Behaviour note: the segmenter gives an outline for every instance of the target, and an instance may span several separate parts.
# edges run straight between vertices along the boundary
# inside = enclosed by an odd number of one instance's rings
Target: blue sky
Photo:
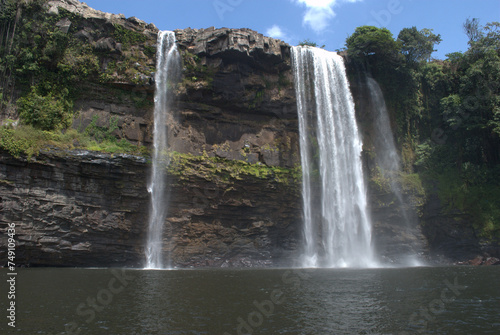
[[[227,27],[232,28],[249,28],[265,35],[281,39],[293,46],[307,38],[332,51],[343,47],[347,36],[353,33],[356,27],[368,24],[388,28],[396,38],[402,28],[415,26],[419,29],[426,28],[433,29],[435,34],[440,34],[443,40],[432,57],[443,59],[447,53],[467,50],[467,38],[461,25],[468,17],[479,18],[482,24],[494,21],[500,21],[500,0],[494,0],[140,0],[86,0],[87,5],[96,9],[117,14],[122,13],[127,17],[135,16],[149,23],[153,23],[161,30],[171,30],[187,28]]]

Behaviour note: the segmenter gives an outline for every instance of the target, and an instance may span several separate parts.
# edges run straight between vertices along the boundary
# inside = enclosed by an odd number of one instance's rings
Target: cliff
[[[297,255],[300,232],[300,195],[298,191],[298,150],[296,108],[290,66],[289,45],[246,29],[209,29],[199,30],[188,29],[175,31],[182,60],[182,79],[176,89],[173,117],[168,124],[168,142],[174,154],[167,174],[169,209],[165,224],[164,249],[176,266],[290,266]],[[16,222],[18,246],[17,262],[33,266],[142,266],[149,204],[148,182],[150,163],[147,159],[130,155],[101,153],[83,150],[75,140],[70,149],[47,149],[32,158],[14,157],[4,150],[1,154],[0,191],[2,202],[1,228]],[[106,130],[114,122],[113,136],[139,146],[151,146],[152,137],[156,27],[134,18],[99,12],[75,0],[47,1],[44,15],[37,20],[56,20],[56,27],[70,39],[91,46],[84,55],[98,62],[98,71],[72,83],[75,89],[74,109],[78,112],[74,118],[73,128],[83,131],[90,126]],[[15,113],[11,111],[7,115],[15,118]],[[22,94],[20,85],[15,94]],[[3,248],[0,257],[7,257]]]
[[[169,208],[165,224],[164,253],[170,255],[174,266],[292,266],[301,251],[302,219],[297,115],[289,45],[247,29],[210,28],[175,30],[182,61],[182,79],[175,89],[176,101],[173,107],[173,117],[168,124],[168,141],[172,154],[167,174]],[[15,260],[20,264],[34,266],[143,266],[149,204],[148,181],[150,162],[147,157],[89,151],[76,141],[64,148],[47,147],[36,156],[14,155],[3,148],[0,152],[0,230],[4,231],[9,223],[16,223],[18,247]],[[47,63],[49,73],[70,67],[77,75],[68,79],[74,113],[72,128],[84,133],[90,127],[109,131],[112,137],[140,148],[150,148],[152,139],[155,59],[157,28],[140,20],[97,11],[75,0],[46,1],[41,12],[25,10],[23,15],[39,23],[38,29],[45,30],[43,22],[53,23],[52,28],[67,39],[54,71]],[[370,150],[370,117],[363,87],[352,80],[351,85],[357,106],[358,122],[366,142],[364,156],[365,168],[369,173],[369,192],[374,225],[374,241],[379,254],[389,261],[398,261],[401,254],[416,253],[428,258],[430,249],[445,261],[468,259],[485,252],[467,221],[459,223],[443,210],[444,205],[421,189],[421,185],[409,178],[402,181],[406,214],[396,206],[394,196],[377,176]],[[12,96],[12,104],[2,104],[2,120],[19,118],[13,101],[29,92],[28,82],[53,79],[43,72],[19,72],[18,77],[2,83],[3,90]],[[402,226],[404,214],[412,216],[411,227]],[[4,263],[6,252],[4,247],[0,251],[0,261]],[[462,231],[468,232],[466,242],[462,237]],[[47,46],[34,45],[44,52]],[[7,245],[3,234],[0,244]],[[462,252],[465,243],[467,252]]]
[[[122,154],[114,155],[77,150],[73,151],[50,150],[42,152],[37,158],[29,162],[24,159],[15,159],[4,152],[0,152],[0,187],[1,211],[0,224],[4,230],[8,223],[16,223],[16,263],[31,266],[143,266],[149,204],[149,194],[146,188],[150,165],[144,158]],[[169,174],[168,179],[170,186],[170,207],[166,221],[165,248],[176,266],[269,266],[290,265],[297,247],[300,207],[298,194],[285,183],[276,180],[276,175],[258,178],[243,173],[224,183],[216,179],[217,173],[205,178],[194,174],[181,176]],[[6,259],[6,248],[1,248],[0,259]],[[1,242],[5,246],[7,237],[3,234]]]

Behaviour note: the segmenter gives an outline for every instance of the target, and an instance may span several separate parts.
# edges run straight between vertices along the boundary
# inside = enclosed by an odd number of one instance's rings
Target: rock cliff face
[[[168,121],[169,146],[180,160],[173,163],[168,177],[170,206],[165,224],[164,251],[176,266],[242,266],[291,265],[299,249],[300,227],[300,198],[297,181],[292,175],[299,161],[296,110],[288,45],[247,29],[209,29],[199,30],[188,29],[175,31],[182,60],[182,78],[176,88],[176,102],[173,106],[173,118]],[[19,262],[30,265],[87,266],[142,266],[149,204],[147,188],[150,164],[143,158],[78,151],[52,151],[41,153],[34,161],[12,158],[6,152],[1,155],[0,193],[2,198],[1,228],[14,221],[18,230]],[[113,134],[136,144],[150,146],[152,140],[155,55],[157,28],[137,19],[99,12],[75,0],[57,0],[46,3],[47,14],[61,19],[56,26],[96,50],[102,72],[99,77],[80,83],[75,108],[78,112],[72,127],[82,130],[92,122],[106,128],[114,118],[118,127]]]
[[[174,151],[200,154],[204,152],[224,158],[242,160],[252,163],[260,162],[267,165],[292,167],[299,163],[297,129],[296,106],[290,62],[289,46],[280,41],[269,38],[248,29],[218,29],[211,28],[202,30],[189,29],[176,31],[177,40],[183,59],[183,78],[178,90],[178,102],[175,121],[171,124],[169,143]]]
[[[149,201],[149,195],[146,188],[150,165],[144,158],[126,155],[114,155],[83,151],[64,151],[54,150],[41,153],[33,162],[14,158],[4,152],[0,152],[0,226],[3,231],[10,222],[16,224],[16,263],[31,266],[143,266]],[[195,176],[169,176],[170,192],[170,208],[166,222],[165,252],[176,266],[265,266],[291,265],[298,248],[300,198],[293,188],[277,181],[272,177],[266,178],[242,177],[221,189],[214,181]],[[1,248],[0,259],[7,259],[6,248]],[[0,243],[6,245],[7,237],[3,234]]]
[[[0,156],[0,183],[1,211],[0,224],[4,227],[9,223],[16,223],[16,260],[19,264],[32,265],[77,266],[113,265],[121,263],[130,265],[138,263],[143,233],[143,219],[147,212],[148,201],[144,173],[145,159],[125,156],[112,157],[104,154],[75,151],[56,154],[44,153],[31,162],[21,159],[16,159],[2,152]],[[2,259],[6,257],[6,250],[2,248]],[[3,235],[2,244],[7,240]]]

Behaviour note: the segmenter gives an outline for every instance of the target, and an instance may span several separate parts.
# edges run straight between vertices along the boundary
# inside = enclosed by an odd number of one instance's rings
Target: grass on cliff
[[[97,127],[93,121],[82,134],[74,129],[69,129],[64,132],[40,130],[28,125],[20,125],[16,127],[9,125],[0,127],[0,147],[15,157],[27,156],[28,160],[37,155],[41,150],[54,148],[66,150],[80,149],[110,153],[124,153],[147,156],[149,153],[146,147],[134,145],[123,139],[119,141],[111,135],[114,128],[111,121],[109,127]],[[174,152],[169,152],[167,158],[169,162],[167,169],[169,173],[178,177],[182,180],[186,180],[193,176],[220,184],[230,185],[234,180],[242,180],[246,177],[253,177],[261,179],[271,179],[279,183],[287,185],[299,183],[301,178],[301,170],[300,166],[289,168],[270,166],[261,163],[251,164],[246,162],[215,157],[210,157],[205,153],[199,156]]]
[[[224,184],[228,185],[235,180],[242,180],[247,176],[263,179],[271,179],[279,183],[287,185],[299,183],[301,176],[301,167],[288,168],[273,166],[269,166],[260,163],[252,164],[243,161],[226,159],[217,157],[210,157],[205,153],[199,156],[174,152],[169,154],[169,164],[167,168],[169,173],[178,177],[182,180],[186,180],[193,176],[201,178],[219,184]]]
[[[148,152],[145,147],[132,144],[123,139],[119,141],[115,138],[109,137],[99,140],[86,133],[81,133],[74,129],[69,129],[65,131],[49,131],[37,129],[29,125],[20,125],[14,128],[9,125],[0,127],[0,147],[8,152],[15,157],[26,155],[28,159],[38,155],[40,150],[54,148],[70,150],[73,149],[80,149],[112,153],[126,153],[140,155],[144,155]]]

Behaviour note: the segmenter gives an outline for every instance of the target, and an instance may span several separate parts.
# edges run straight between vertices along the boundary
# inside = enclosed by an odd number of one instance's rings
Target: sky
[[[196,29],[212,27],[249,28],[262,34],[283,40],[291,45],[295,45],[307,39],[320,45],[325,45],[325,49],[333,51],[344,47],[346,38],[353,33],[358,26],[369,25],[388,28],[396,38],[402,28],[415,26],[419,29],[428,28],[441,35],[442,42],[436,46],[437,51],[431,56],[438,59],[445,59],[448,53],[468,50],[467,37],[463,30],[463,24],[467,18],[478,18],[483,25],[489,22],[500,21],[500,0],[139,0],[85,0],[90,7],[103,11],[118,14],[123,14],[127,17],[134,16],[146,22],[155,24],[160,30],[173,30],[191,27]]]

